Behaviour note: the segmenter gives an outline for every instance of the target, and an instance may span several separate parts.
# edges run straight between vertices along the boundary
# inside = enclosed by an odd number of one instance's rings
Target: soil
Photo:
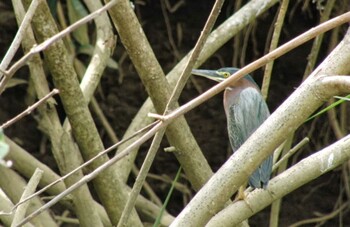
[[[142,24],[147,36],[162,67],[166,73],[192,48],[196,41],[211,9],[213,1],[190,1],[182,0],[183,4],[173,12],[166,11],[170,21],[170,28],[176,47],[177,55],[171,46],[166,28],[166,24],[159,1],[146,1],[135,1],[135,11]],[[130,60],[126,58],[119,66],[119,71],[107,69],[102,79],[100,88],[96,95],[105,114],[120,139],[133,118],[148,96]],[[280,226],[288,226],[300,220],[318,217],[331,213],[339,200],[347,200],[343,190],[342,172],[339,168],[309,183],[286,196],[283,200],[280,217]],[[222,105],[222,95],[220,94],[187,114],[186,118],[197,141],[214,171],[220,167],[231,153],[226,130],[226,121]],[[307,59],[312,43],[308,43],[275,61],[270,93],[267,102],[272,112],[286,99],[301,82]],[[50,152],[48,142],[38,128],[36,120],[38,116],[35,110],[31,115],[21,120],[6,130],[6,134],[39,159],[57,170],[54,160]],[[315,5],[310,3],[306,10],[302,10],[302,3],[292,3],[293,12],[287,15],[285,26],[282,33],[280,43],[284,43],[301,33],[317,25],[320,15]],[[307,135],[311,138],[311,142],[299,152],[294,161],[299,160],[336,140],[324,116],[312,126],[308,123],[301,127],[296,133],[294,144]],[[248,63],[262,56],[268,39],[267,35],[278,8],[278,4],[256,20],[252,35],[248,40],[248,46],[244,63]],[[26,101],[28,85],[19,85],[8,89],[0,98],[0,122],[5,122],[22,111],[27,107]],[[17,26],[12,10],[11,1],[7,0],[0,4],[0,56],[4,56],[17,30]],[[171,153],[167,153],[160,150],[150,173],[173,179],[179,166],[178,162]],[[232,65],[234,52],[232,39],[201,67],[213,69]],[[190,81],[186,87],[180,99],[180,103],[185,103],[214,85],[211,81],[195,78],[196,86]],[[175,216],[182,210],[185,203],[194,195],[193,190],[186,194],[176,190],[170,201],[168,211]],[[250,219],[251,226],[269,226],[269,207]],[[148,179],[150,184],[163,201],[166,196],[170,185],[154,179]],[[350,226],[350,219],[347,212],[326,222],[324,226]],[[218,20],[217,25],[224,21],[233,11],[233,1],[227,1]],[[141,148],[136,164],[140,167],[150,144],[145,144]],[[113,58],[119,60],[125,51],[119,41]],[[28,79],[28,69],[23,68],[15,74],[17,78]],[[97,124],[106,146],[111,144],[98,121]],[[327,133],[320,137],[316,131],[310,132],[311,127],[323,128]],[[252,74],[260,85],[263,71],[260,69]],[[327,52],[327,44],[321,51],[319,59],[323,59]],[[179,181],[189,188],[189,183],[183,178]],[[163,141],[162,148],[167,147],[167,142]],[[325,34],[325,41],[329,40],[329,34]],[[177,1],[169,1],[173,7]],[[17,59],[23,54],[19,52],[16,56]],[[62,118],[65,116],[61,109]]]

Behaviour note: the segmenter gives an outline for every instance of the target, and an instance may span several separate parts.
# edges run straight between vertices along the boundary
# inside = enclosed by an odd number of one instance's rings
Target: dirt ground
[[[158,59],[166,73],[194,46],[212,6],[212,1],[204,1],[200,4],[195,1],[188,1],[184,0],[181,6],[173,12],[167,11],[171,32],[176,48],[171,46],[164,17],[159,1],[135,1],[135,10]],[[96,95],[106,116],[112,125],[120,139],[147,96],[147,94],[131,62],[128,58],[120,62],[120,58],[126,53],[119,41],[113,58],[119,61],[119,71],[107,69],[102,79],[100,89]],[[282,204],[280,219],[280,226],[288,226],[300,220],[323,216],[334,211],[337,203],[347,199],[343,191],[342,172],[340,168],[313,181],[285,197]],[[187,114],[186,118],[193,133],[214,171],[220,167],[231,153],[226,130],[226,121],[222,105],[222,93]],[[277,60],[275,64],[269,98],[267,102],[272,112],[286,99],[301,82],[312,42],[309,42]],[[34,112],[5,131],[8,136],[13,139],[38,158],[56,170],[54,159],[49,151],[49,143],[38,128],[36,120],[38,113]],[[311,122],[302,126],[296,133],[295,144],[306,135],[310,136],[311,142],[299,152],[294,162],[307,156],[335,140],[333,133],[327,123],[327,118],[323,115],[313,126]],[[302,10],[300,1],[294,1],[299,3],[291,3],[294,11],[287,16],[280,43],[283,43],[314,26],[319,22],[319,12],[311,2],[307,10]],[[258,58],[264,54],[267,40],[267,34],[277,10],[277,5],[255,21],[252,34],[248,41],[248,46],[244,63],[248,63]],[[0,98],[0,122],[6,121],[26,108],[27,89],[28,85],[19,85],[7,90]],[[15,34],[17,28],[10,1],[0,2],[0,56],[4,56]],[[150,173],[173,179],[179,166],[177,161],[171,153],[166,153],[160,150]],[[218,68],[232,65],[234,52],[233,41],[229,42],[204,64],[202,68]],[[190,100],[213,85],[211,81],[196,78],[194,84],[191,80],[186,87],[180,99],[180,103],[184,103]],[[187,201],[194,193],[185,195],[176,189],[168,209],[173,215],[177,215]],[[251,226],[268,226],[269,214],[269,207],[250,219]],[[350,219],[347,211],[323,224],[326,226],[350,226]],[[158,180],[150,179],[148,181],[163,201],[170,185]],[[231,15],[233,10],[233,1],[226,1],[217,25]],[[145,144],[141,149],[136,163],[140,168],[149,144]],[[24,67],[15,75],[19,78],[28,79],[28,70]],[[111,144],[98,121],[97,123],[106,146]],[[263,70],[257,70],[253,75],[257,82],[261,84]],[[326,132],[323,136],[315,130],[311,132],[312,126],[321,129]],[[327,52],[327,44],[321,52],[319,59],[323,59]],[[189,187],[189,183],[183,177],[180,182]],[[168,146],[165,140],[161,148]],[[172,7],[178,2],[170,1]],[[20,57],[22,53],[18,53],[16,57]],[[330,39],[326,34],[325,40]]]

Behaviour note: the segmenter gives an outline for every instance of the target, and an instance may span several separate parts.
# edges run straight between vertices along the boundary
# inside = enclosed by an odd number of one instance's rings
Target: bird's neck
[[[228,108],[231,106],[235,105],[239,101],[240,93],[244,90],[248,88],[256,89],[256,90],[260,92],[260,90],[258,86],[254,83],[250,81],[243,78],[231,85],[225,89],[224,94],[223,102],[226,114],[228,113]]]

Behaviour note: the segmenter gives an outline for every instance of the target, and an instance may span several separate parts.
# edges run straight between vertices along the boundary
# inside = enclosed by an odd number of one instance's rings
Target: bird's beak
[[[213,80],[217,82],[220,82],[224,80],[223,76],[216,72],[218,71],[214,70],[207,70],[197,69],[193,69],[192,72],[193,75],[200,76]]]

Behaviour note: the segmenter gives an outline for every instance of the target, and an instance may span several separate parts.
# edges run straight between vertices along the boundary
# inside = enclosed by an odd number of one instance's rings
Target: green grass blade
[[[342,103],[346,101],[350,101],[350,95],[345,96],[347,97],[334,96],[334,98],[338,98],[339,100],[333,103],[320,111],[313,115],[304,122],[306,122],[324,113],[333,108],[334,108]]]
[[[158,216],[154,223],[153,227],[157,227],[160,226],[161,219],[165,210],[165,209],[167,206],[171,196],[175,187],[176,182],[177,182],[179,177],[182,170],[182,169],[181,165],[180,168],[178,170],[174,180],[173,181],[170,189],[168,193],[164,203]]]

